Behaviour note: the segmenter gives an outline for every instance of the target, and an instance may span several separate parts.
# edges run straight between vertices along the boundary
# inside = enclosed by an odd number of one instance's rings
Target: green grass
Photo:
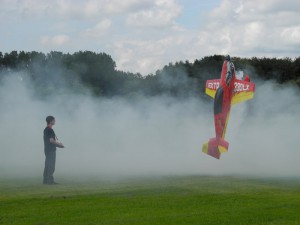
[[[168,177],[136,179],[109,181],[87,179],[83,181],[73,181],[61,179],[64,184],[52,186],[44,186],[39,183],[40,179],[33,179],[27,180],[0,178],[0,224],[12,225],[17,224],[48,225],[65,224],[76,225],[85,224],[89,225],[96,224],[128,224],[133,225],[154,224],[202,224],[209,225],[230,224],[285,225],[291,224],[296,225],[300,224],[300,179],[249,179],[233,177],[220,177],[188,176],[186,177]]]

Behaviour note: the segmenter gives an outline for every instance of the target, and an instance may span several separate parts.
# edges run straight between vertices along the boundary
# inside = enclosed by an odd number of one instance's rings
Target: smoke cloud
[[[57,156],[55,176],[71,176],[80,178],[88,176],[114,177],[154,175],[224,175],[267,176],[299,176],[299,163],[300,153],[298,145],[300,129],[299,122],[300,101],[299,92],[296,88],[288,86],[279,86],[270,82],[258,83],[254,99],[234,106],[232,108],[225,138],[230,144],[228,153],[222,154],[221,159],[217,160],[201,152],[202,144],[215,135],[213,116],[213,100],[205,102],[195,97],[190,97],[178,99],[166,96],[154,97],[147,97],[141,96],[132,100],[120,97],[110,98],[94,98],[87,94],[71,94],[71,92],[55,95],[45,100],[37,98],[29,81],[23,72],[7,74],[0,84],[0,121],[1,125],[0,134],[1,139],[0,158],[0,176],[42,176],[44,163],[43,140],[43,130],[46,125],[45,118],[49,115],[55,116],[56,122],[54,129],[58,137],[67,148],[57,150]]]

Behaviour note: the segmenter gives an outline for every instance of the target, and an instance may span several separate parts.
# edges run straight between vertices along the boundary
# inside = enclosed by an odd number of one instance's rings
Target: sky
[[[47,53],[51,51],[59,51],[71,54],[78,51],[104,52],[111,55],[117,66],[118,70],[146,75],[154,73],[165,65],[179,61],[193,61],[202,57],[217,54],[228,54],[239,57],[298,57],[300,50],[300,1],[296,0],[177,0],[47,0],[0,0],[0,25],[1,29],[0,42],[0,51],[4,53],[12,51],[37,51]]]

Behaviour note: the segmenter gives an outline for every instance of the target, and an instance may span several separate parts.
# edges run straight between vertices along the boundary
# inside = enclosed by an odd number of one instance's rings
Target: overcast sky
[[[73,52],[88,50],[107,53],[116,61],[117,69],[133,72],[139,72],[144,75],[152,73],[171,62],[200,59],[204,56],[216,54],[227,54],[240,57],[298,57],[300,50],[300,0],[121,0],[0,0],[0,25],[1,29],[0,42],[0,51],[7,52],[14,50],[21,51],[40,51],[47,53],[51,51]]]

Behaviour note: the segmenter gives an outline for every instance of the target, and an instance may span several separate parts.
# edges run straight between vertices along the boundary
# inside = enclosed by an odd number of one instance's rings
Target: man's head
[[[54,125],[55,123],[55,118],[52,116],[47,116],[46,119],[47,125]]]

